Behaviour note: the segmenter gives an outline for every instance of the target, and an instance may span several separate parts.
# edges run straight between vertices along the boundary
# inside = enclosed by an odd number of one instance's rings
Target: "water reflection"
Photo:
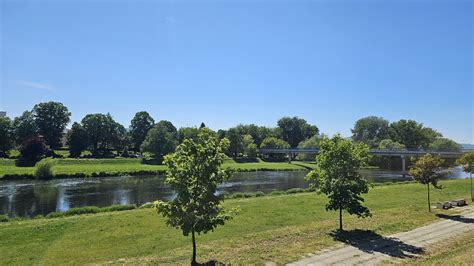
[[[108,206],[114,204],[141,204],[158,199],[167,200],[172,198],[174,194],[168,186],[164,185],[164,176],[150,176],[148,177],[119,177],[76,179],[60,179],[45,181],[28,180],[8,181],[0,181],[0,212],[13,216],[34,216],[40,214],[44,215],[54,211],[64,211],[70,208],[85,206]],[[286,172],[282,171],[272,171],[268,172],[256,172],[236,173],[231,180],[219,186],[218,191],[231,193],[238,192],[253,192],[260,191],[267,192],[275,190],[286,190],[292,188],[305,188],[309,185],[303,180],[307,172],[303,171]],[[377,170],[361,170],[361,174],[365,176],[370,182],[386,182],[412,180],[408,177],[404,178],[400,172]],[[449,178],[463,178],[469,176],[459,168],[454,168]]]

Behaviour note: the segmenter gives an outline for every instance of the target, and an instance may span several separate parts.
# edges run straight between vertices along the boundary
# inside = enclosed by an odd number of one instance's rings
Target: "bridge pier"
[[[292,154],[290,153],[286,154],[288,155],[288,163],[291,164],[292,160]]]
[[[401,155],[402,163],[402,175],[404,179],[406,176],[406,159],[405,155]]]

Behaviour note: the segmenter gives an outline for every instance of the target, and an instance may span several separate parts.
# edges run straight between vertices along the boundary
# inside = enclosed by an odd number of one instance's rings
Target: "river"
[[[173,197],[173,191],[165,185],[163,176],[142,176],[138,177],[113,177],[66,179],[57,179],[45,181],[33,180],[8,180],[0,181],[0,214],[6,214],[12,217],[32,217],[40,214],[44,215],[56,211],[64,211],[70,208],[85,206],[108,206],[114,204],[135,204],[140,205],[158,199],[166,200]],[[286,190],[292,188],[305,188],[309,185],[303,180],[307,171],[267,171],[263,172],[247,172],[235,173],[231,180],[219,186],[219,192],[233,193],[238,192],[253,192],[260,191],[267,192],[275,190]],[[371,170],[360,170],[361,174],[371,182],[391,182],[412,180],[408,177],[404,178],[399,171]],[[448,178],[465,178],[469,175],[458,167],[453,169]]]

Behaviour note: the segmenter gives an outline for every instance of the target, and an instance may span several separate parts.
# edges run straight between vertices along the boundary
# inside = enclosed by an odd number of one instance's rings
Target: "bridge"
[[[396,150],[372,149],[368,152],[373,155],[382,156],[397,157],[401,157],[402,161],[402,171],[406,173],[406,157],[417,157],[425,155],[430,154],[447,158],[457,158],[461,157],[464,153],[469,152],[474,152],[474,149],[463,149],[459,151],[435,151],[413,150]],[[266,149],[260,149],[260,153],[264,156],[271,154],[286,154],[288,157],[288,163],[291,163],[292,157],[297,154],[315,154],[315,155],[319,153],[319,149],[315,148],[291,148],[285,149],[270,148]]]

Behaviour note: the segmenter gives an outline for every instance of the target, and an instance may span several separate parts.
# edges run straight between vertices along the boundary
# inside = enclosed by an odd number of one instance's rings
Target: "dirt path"
[[[396,234],[386,237],[377,234],[370,231],[356,231],[348,232],[343,235],[334,235],[334,237],[345,243],[328,250],[324,250],[315,255],[290,264],[288,265],[374,265],[383,262],[395,263],[404,261],[405,259],[423,255],[426,248],[439,242],[448,239],[458,236],[468,231],[474,230],[474,205],[471,205],[457,209],[462,211],[461,215],[448,215],[440,214],[441,221],[406,232]],[[357,240],[362,238],[363,236],[364,240]]]

